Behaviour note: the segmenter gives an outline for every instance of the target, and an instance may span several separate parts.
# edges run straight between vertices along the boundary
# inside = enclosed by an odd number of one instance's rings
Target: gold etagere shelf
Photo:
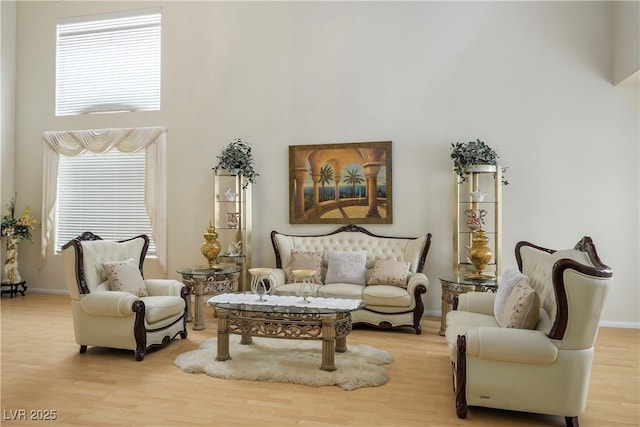
[[[215,230],[218,234],[218,240],[221,246],[221,250],[218,256],[218,262],[236,264],[242,268],[238,280],[237,290],[245,291],[250,289],[250,281],[248,275],[248,270],[251,266],[251,236],[252,228],[251,183],[246,182],[245,178],[240,175],[236,175],[225,170],[214,170],[214,193],[213,197],[214,203],[213,209]]]
[[[460,178],[454,171],[453,178],[453,248],[454,252],[453,263],[453,271],[461,277],[472,278],[494,278],[500,275],[501,270],[502,238],[502,216],[501,212],[502,196],[502,168],[498,165],[475,165],[468,168],[465,181],[460,183]],[[478,246],[478,240],[483,240],[482,244],[486,246],[491,253],[490,259],[480,274],[469,257],[469,251],[474,245],[474,237]]]

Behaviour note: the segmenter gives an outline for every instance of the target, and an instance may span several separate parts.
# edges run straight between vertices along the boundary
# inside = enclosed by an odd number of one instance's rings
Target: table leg
[[[194,311],[193,330],[201,330],[205,329],[203,312],[204,310],[203,304],[204,304],[203,298],[204,292],[203,277],[194,277],[195,285],[195,292]]]
[[[446,315],[449,310],[449,305],[445,299],[445,295],[442,296],[441,309],[441,324],[440,328],[439,335],[443,336],[445,335],[446,325]],[[443,294],[445,292],[444,288],[443,290]]]
[[[186,321],[190,323],[193,319],[192,312],[192,300],[191,296],[194,292],[194,287],[192,278],[191,274],[182,273],[182,281],[189,291],[186,299],[187,307],[187,317]]]
[[[346,335],[345,335],[336,338],[336,343],[335,352],[339,352],[342,353],[347,351],[346,336]],[[337,322],[338,322],[345,318],[345,316],[350,316],[350,314],[348,313],[338,313],[336,317]]]
[[[229,342],[228,319],[229,311],[227,310],[216,308],[218,322],[217,337],[217,352],[216,361],[225,361],[231,359],[229,352]]]
[[[332,371],[336,370],[335,363],[335,347],[336,343],[335,332],[335,328],[336,314],[321,315],[322,327],[322,363],[320,369],[327,371]]]

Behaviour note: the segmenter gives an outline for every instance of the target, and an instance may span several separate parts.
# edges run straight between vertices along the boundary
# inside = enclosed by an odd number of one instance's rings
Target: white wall
[[[614,69],[613,78],[614,84],[618,84],[633,76],[635,77],[635,83],[640,82],[640,1],[617,1],[613,3],[614,31],[613,35],[614,47]]]
[[[16,32],[16,3],[12,1],[1,1],[0,6],[0,136],[0,197],[1,207],[4,215],[4,208],[14,193],[15,187],[15,102]]]
[[[161,112],[54,118],[55,18],[153,6],[155,2],[19,2],[17,10],[17,188],[23,200],[38,208],[41,198],[42,131],[164,124],[168,130],[168,258],[170,278],[178,266],[204,261],[198,249],[212,210],[212,167],[221,147],[239,136],[253,143],[260,177],[254,189],[254,266],[273,266],[274,258],[269,239],[271,229],[297,233],[330,231],[336,226],[318,225],[291,226],[288,222],[288,145],[393,140],[394,224],[369,227],[375,233],[410,236],[431,232],[435,236],[425,269],[432,283],[426,298],[427,312],[438,313],[440,292],[438,276],[449,272],[452,248],[450,143],[480,138],[499,151],[511,184],[504,189],[504,268],[515,266],[513,247],[522,238],[550,248],[567,248],[589,234],[597,244],[602,260],[614,268],[616,277],[603,318],[622,325],[639,324],[638,261],[639,132],[638,90],[612,86],[612,5],[606,2],[448,2],[277,2],[160,2],[163,12],[163,95]],[[39,238],[34,245],[21,246],[21,271],[33,289],[64,290],[60,257],[51,257],[43,272],[37,271]],[[154,265],[147,263],[147,277],[155,273]]]

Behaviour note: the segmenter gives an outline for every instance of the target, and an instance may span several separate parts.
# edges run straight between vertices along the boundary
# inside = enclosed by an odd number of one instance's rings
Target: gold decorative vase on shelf
[[[483,274],[492,257],[492,253],[488,245],[489,239],[484,231],[480,229],[480,230],[473,232],[472,245],[468,252],[468,257],[477,272],[469,277],[476,278],[494,277],[491,275]]]
[[[221,250],[221,244],[217,241],[218,235],[211,221],[204,236],[205,240],[201,245],[200,249],[205,258],[208,260],[208,265],[210,269],[213,269],[215,264],[217,263],[217,258]]]

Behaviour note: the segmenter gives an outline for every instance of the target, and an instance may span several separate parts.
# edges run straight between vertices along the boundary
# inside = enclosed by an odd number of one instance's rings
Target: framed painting
[[[289,215],[291,224],[303,224],[392,223],[392,141],[375,142],[299,145],[289,146],[289,183],[290,211]]]

